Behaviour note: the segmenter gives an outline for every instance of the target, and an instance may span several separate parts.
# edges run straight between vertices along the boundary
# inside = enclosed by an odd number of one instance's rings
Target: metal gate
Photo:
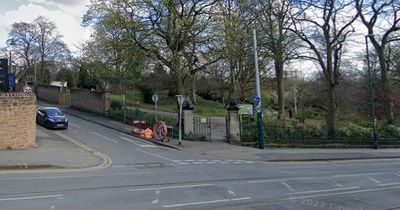
[[[197,140],[207,141],[211,141],[211,117],[209,116],[196,116],[195,114],[194,119],[194,139]]]

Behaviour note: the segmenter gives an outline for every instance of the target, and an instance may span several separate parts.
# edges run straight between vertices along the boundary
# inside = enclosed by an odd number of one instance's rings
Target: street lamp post
[[[370,66],[369,51],[368,41],[368,37],[374,36],[373,34],[369,34],[365,36],[366,52],[367,67],[368,75],[369,92],[370,96],[372,113],[372,119],[373,137],[374,145],[375,149],[378,149],[379,147],[377,134],[376,129],[377,120],[376,119],[375,101],[374,92],[373,94],[372,78]]]
[[[260,78],[260,76],[258,66],[257,44],[256,35],[256,31],[257,30],[253,29],[253,40],[254,56],[256,83],[256,89],[257,97],[256,95],[257,101],[256,105],[257,117],[258,139],[258,145],[259,149],[265,149],[264,142],[264,131],[263,118],[263,114],[261,98]]]
[[[16,44],[14,40],[15,39],[9,39],[8,38],[7,43],[10,47],[9,54],[9,71],[12,75],[13,72],[12,71],[12,51],[11,46],[15,46]],[[8,78],[5,79],[7,79],[6,83],[8,83]],[[12,91],[13,90],[6,90],[8,91]],[[11,89],[11,88],[7,86],[9,88],[7,89]]]

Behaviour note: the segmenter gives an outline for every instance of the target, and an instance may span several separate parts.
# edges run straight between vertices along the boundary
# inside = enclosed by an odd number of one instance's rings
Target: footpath
[[[178,139],[170,138],[168,142],[162,142],[158,140],[151,140],[153,143],[194,154],[205,155],[203,156],[227,159],[234,159],[260,161],[277,162],[308,161],[326,161],[349,160],[378,159],[391,159],[400,158],[400,149],[315,149],[303,149],[289,148],[291,149],[274,148],[260,149],[229,144],[223,141],[216,140],[208,141],[200,141],[182,140],[181,145],[177,144],[179,143]],[[106,117],[69,108],[63,110],[68,114],[103,126],[112,129],[132,135],[132,126]]]
[[[155,144],[161,145],[183,151],[188,153],[202,155],[211,158],[246,160],[272,162],[285,162],[326,161],[382,159],[393,159],[400,158],[400,149],[294,149],[289,149],[273,148],[260,149],[229,144],[223,141],[217,140],[210,141],[212,142],[183,140],[181,145],[178,145],[178,140],[172,138],[167,142],[162,142],[155,140],[150,140]],[[15,169],[80,169],[101,168],[104,164],[104,158],[97,155],[92,151],[85,150],[75,143],[67,141],[59,136],[53,135],[42,127],[37,127],[37,141],[38,147],[24,150],[0,150],[0,173]],[[95,114],[81,111],[70,108],[65,108],[64,112],[72,116],[77,117],[108,128],[132,135],[131,126],[110,118]],[[55,105],[39,102],[40,105],[46,105],[55,106]]]

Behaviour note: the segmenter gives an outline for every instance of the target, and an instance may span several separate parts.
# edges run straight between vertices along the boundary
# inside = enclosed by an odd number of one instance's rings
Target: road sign
[[[254,104],[257,105],[261,102],[259,101],[261,101],[259,96],[254,96],[253,99]]]
[[[32,88],[29,86],[27,85],[23,87],[23,92],[26,93],[32,93]]]
[[[157,103],[159,100],[159,96],[157,94],[153,94],[152,97],[152,99],[153,103]]]
[[[179,105],[182,105],[185,99],[186,98],[182,95],[176,95]]]
[[[8,82],[9,88],[14,88],[15,86],[15,75],[11,74],[12,75],[8,75]]]

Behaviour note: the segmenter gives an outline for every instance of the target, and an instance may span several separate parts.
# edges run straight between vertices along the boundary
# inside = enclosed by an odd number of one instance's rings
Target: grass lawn
[[[225,109],[223,104],[217,102],[205,100],[200,97],[198,97],[198,103],[196,106],[195,104],[194,113],[201,115],[223,116],[227,116],[227,110]],[[154,104],[138,103],[134,100],[130,98],[126,98],[127,102],[131,107],[147,109],[154,109]],[[178,110],[176,104],[169,104],[165,105],[158,105],[158,110],[162,111],[173,112],[177,112]],[[122,103],[122,95],[110,94],[108,98],[112,101],[121,101]]]

